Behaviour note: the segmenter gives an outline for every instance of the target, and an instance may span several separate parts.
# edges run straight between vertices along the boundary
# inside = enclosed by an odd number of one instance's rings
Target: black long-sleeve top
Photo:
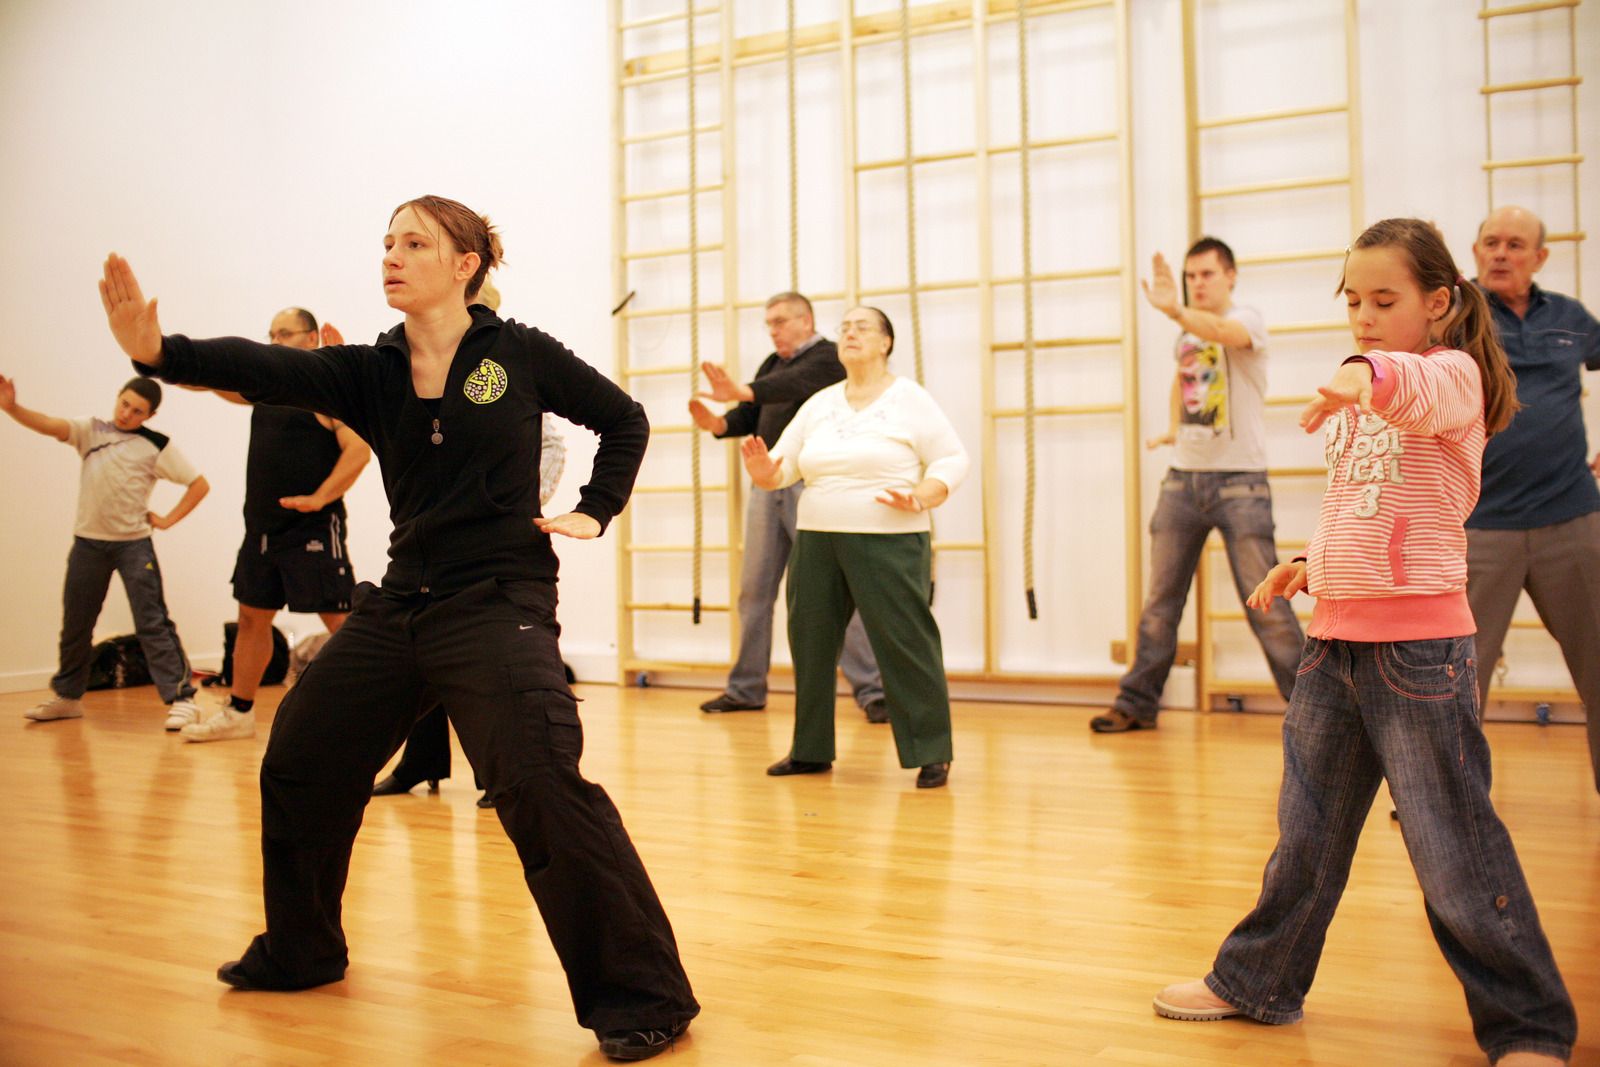
[[[785,361],[774,352],[764,360],[750,384],[755,400],[740,403],[723,414],[728,426],[718,437],[725,438],[757,434],[770,449],[806,399],[821,389],[843,379],[846,375],[833,341],[822,338]]]
[[[574,510],[595,518],[603,530],[627,502],[647,445],[650,427],[641,405],[552,337],[514,321],[504,321],[479,304],[450,366],[436,418],[413,388],[409,349],[402,324],[381,335],[375,345],[332,346],[308,351],[232,338],[193,340],[178,334],[164,337],[160,367],[138,369],[171,382],[237,391],[253,402],[299,407],[340,419],[370,444],[380,466],[394,524],[384,588],[402,593],[449,594],[483,579],[554,578],[559,565],[548,536],[531,523],[539,513],[538,478],[542,415],[548,411],[594,431],[601,437],[591,475]]]

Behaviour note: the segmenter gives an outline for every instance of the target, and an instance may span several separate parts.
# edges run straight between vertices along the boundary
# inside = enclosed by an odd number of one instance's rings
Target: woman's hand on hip
[[[594,539],[602,533],[600,523],[593,517],[579,512],[570,512],[559,516],[549,517],[535,517],[533,521],[537,528],[547,534],[557,534],[576,539]]]

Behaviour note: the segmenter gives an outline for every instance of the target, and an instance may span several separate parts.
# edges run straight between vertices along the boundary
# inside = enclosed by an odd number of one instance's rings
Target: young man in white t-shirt
[[[151,538],[152,529],[167,529],[187,515],[209,491],[209,484],[165,436],[144,427],[162,400],[159,384],[138,377],[122,387],[111,421],[92,418],[62,419],[33,411],[17,404],[15,383],[0,374],[0,409],[29,429],[72,445],[83,459],[74,542],[68,559],[58,671],[50,682],[54,697],[24,713],[29,720],[44,721],[82,717],[91,659],[92,635],[114,571],[122,577],[150,674],[169,710],[165,728],[171,731],[197,719],[190,667],[165,604],[162,581]],[[188,487],[176,506],[164,516],[149,511],[150,494],[158,477]]]
[[[1168,264],[1159,253],[1154,257],[1151,281],[1141,283],[1149,303],[1177,323],[1182,332],[1176,344],[1171,423],[1166,434],[1147,441],[1147,447],[1177,446],[1151,525],[1151,585],[1140,619],[1135,655],[1111,710],[1090,720],[1091,729],[1102,734],[1155,728],[1161,694],[1177,652],[1177,629],[1205,543],[1213,528],[1221,531],[1241,604],[1277,561],[1270,490],[1266,473],[1264,409],[1266,382],[1267,331],[1259,311],[1232,303],[1236,272],[1232,250],[1217,238],[1203,237],[1188,250],[1184,264],[1184,301]],[[1269,662],[1277,688],[1288,701],[1305,638],[1288,602],[1279,597],[1266,613],[1245,606],[1247,618]]]

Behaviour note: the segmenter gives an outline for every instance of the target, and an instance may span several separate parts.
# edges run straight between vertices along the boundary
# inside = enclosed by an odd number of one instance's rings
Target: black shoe
[[[491,809],[496,806],[494,801],[488,792],[484,792],[476,802],[477,807],[483,809]]]
[[[866,718],[869,723],[878,724],[888,723],[890,719],[886,701],[884,698],[877,698],[867,703],[863,709]]]
[[[1098,733],[1113,733],[1140,730],[1153,730],[1157,728],[1155,716],[1147,719],[1135,717],[1118,708],[1112,708],[1106,714],[1094,716],[1089,723],[1091,730]]]
[[[766,773],[770,776],[783,776],[820,773],[831,770],[832,762],[817,762],[794,760],[788,756],[768,767]]]
[[[246,991],[298,991],[342,980],[345,974],[342,967],[321,977],[297,978],[287,975],[266,955],[263,948],[265,935],[257,935],[242,958],[222,965],[217,972],[217,979],[235,988]]]
[[[916,787],[920,789],[928,789],[946,786],[948,780],[950,765],[946,762],[930,764],[921,768],[916,780]]]
[[[717,713],[764,710],[765,704],[754,704],[737,701],[725,692],[717,697],[700,704],[700,710],[709,713]]]
[[[689,1019],[665,1028],[609,1032],[600,1038],[600,1049],[609,1059],[625,1061],[637,1061],[650,1058],[673,1047],[676,1039],[689,1028]]]
[[[374,786],[371,795],[376,796],[396,795],[409,793],[420,781],[404,782],[396,774],[391,774]],[[435,778],[426,779],[429,793],[437,793],[439,789],[439,779]]]

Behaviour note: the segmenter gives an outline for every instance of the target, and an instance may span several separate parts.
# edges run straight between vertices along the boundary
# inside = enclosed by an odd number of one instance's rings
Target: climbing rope
[[[900,7],[901,50],[904,118],[904,174],[906,205],[907,263],[907,287],[909,300],[915,380],[921,385],[925,383],[917,267],[915,178],[911,54],[911,25],[909,0],[901,0]],[[931,605],[937,574],[937,553],[930,555],[930,584],[929,601]],[[933,538],[933,518],[930,513],[930,544]]]
[[[1019,158],[1021,185],[1022,240],[1021,245],[1021,279],[1024,327],[1023,351],[1024,357],[1025,511],[1023,529],[1023,574],[1029,619],[1038,619],[1034,580],[1034,526],[1036,479],[1034,322],[1032,252],[1031,182],[1029,147],[1029,112],[1030,102],[1027,57],[1027,25],[1026,0],[1017,1],[1019,101]]]
[[[795,0],[788,0],[787,9],[786,63],[788,110],[789,188],[789,215],[790,291],[799,292],[799,244],[797,118],[796,67],[796,27]]]
[[[690,345],[689,385],[691,399],[698,387],[700,370],[699,335],[700,302],[699,290],[698,213],[698,146],[695,71],[696,60],[694,0],[686,0],[687,7],[688,175],[688,199],[689,315]],[[692,618],[695,625],[701,623],[703,554],[703,495],[701,473],[701,434],[690,433],[693,522],[692,579]]]

